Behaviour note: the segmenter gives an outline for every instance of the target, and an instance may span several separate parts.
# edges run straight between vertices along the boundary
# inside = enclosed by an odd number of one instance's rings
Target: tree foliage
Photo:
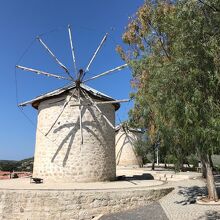
[[[0,171],[11,171],[9,172],[16,171],[25,171],[32,172],[33,170],[33,162],[34,158],[32,157],[33,158],[29,158],[22,160],[18,161],[8,160],[0,160]]]
[[[210,153],[212,149],[216,150],[220,148],[220,30],[219,26],[220,22],[220,0],[179,0],[175,1],[163,0],[147,0],[138,10],[129,23],[123,36],[123,40],[126,45],[125,49],[118,45],[117,50],[121,55],[121,57],[129,63],[133,71],[133,79],[132,84],[136,91],[133,95],[135,99],[135,105],[130,114],[133,125],[148,128],[149,134],[153,144],[159,131],[161,139],[161,144],[167,148],[172,149],[173,153],[182,157],[190,152],[199,152],[202,157],[208,161],[206,155]]]

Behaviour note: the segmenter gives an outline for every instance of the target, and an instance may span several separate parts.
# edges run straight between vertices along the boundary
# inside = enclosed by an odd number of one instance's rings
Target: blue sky
[[[43,93],[57,88],[66,84],[66,82],[42,77],[31,73],[17,71],[17,84],[15,81],[15,64],[18,64],[51,72],[63,74],[62,70],[56,65],[37,41],[33,41],[36,36],[40,34],[42,38],[66,66],[72,70],[71,54],[69,46],[67,25],[71,24],[78,68],[82,68],[86,66],[92,54],[107,31],[110,34],[108,40],[92,65],[88,76],[92,76],[122,64],[123,62],[115,51],[116,44],[121,44],[121,36],[125,27],[128,22],[128,17],[134,14],[137,9],[143,2],[143,0],[54,0],[9,0],[5,1],[1,1],[0,10],[0,78],[1,83],[0,92],[1,105],[0,120],[0,159],[22,159],[34,155],[36,120],[37,112],[28,106],[24,111],[32,120],[33,124],[28,121],[17,107],[17,102],[25,101]],[[94,88],[111,96],[117,99],[121,99],[128,98],[131,90],[130,85],[131,73],[129,69],[124,70],[93,81],[89,85]],[[117,121],[126,119],[128,110],[133,105],[131,104],[122,104],[121,108],[116,115]],[[16,84],[18,88],[18,96],[16,99]]]

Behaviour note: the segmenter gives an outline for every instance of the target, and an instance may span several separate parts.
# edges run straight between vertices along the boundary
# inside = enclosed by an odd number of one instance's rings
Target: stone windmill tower
[[[93,77],[85,79],[86,73],[88,72],[93,61],[107,38],[106,34],[90,60],[85,70],[81,69],[77,70],[74,50],[72,42],[72,33],[69,25],[68,30],[75,74],[71,74],[64,64],[63,65],[41,38],[37,38],[40,43],[60,67],[65,70],[67,77],[65,77],[39,70],[17,65],[16,67],[22,70],[36,73],[42,75],[70,81],[70,85],[56,90],[40,96],[32,100],[20,104],[20,106],[25,106],[29,104],[38,110],[38,120],[36,138],[35,155],[33,176],[42,178],[47,182],[80,182],[103,181],[113,180],[116,175],[115,148],[115,111],[119,109],[121,103],[129,100],[116,100],[104,94],[93,89],[85,84],[87,82],[115,71],[119,71],[127,66],[126,64],[99,74]]]
[[[116,146],[116,164],[117,166],[134,167],[141,167],[143,164],[142,157],[138,155],[135,148],[135,144],[136,144],[138,140],[141,140],[143,134],[141,130],[128,127],[128,125],[124,124],[119,124],[115,129],[116,140],[115,144]]]

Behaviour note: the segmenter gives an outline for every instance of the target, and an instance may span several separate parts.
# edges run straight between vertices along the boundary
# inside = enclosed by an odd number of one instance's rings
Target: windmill
[[[94,61],[107,39],[109,33],[106,33],[89,61],[85,69],[77,69],[75,53],[72,40],[72,34],[71,27],[68,25],[68,32],[73,64],[73,73],[67,68],[47,45],[40,36],[37,40],[60,68],[64,70],[65,76],[24,66],[17,65],[16,68],[29,72],[61,80],[65,80],[71,83],[67,86],[62,88],[37,97],[37,98],[19,104],[19,106],[24,106],[31,104],[34,108],[38,109],[38,124],[36,137],[34,169],[33,176],[40,177],[48,180],[63,182],[78,182],[99,181],[114,180],[116,175],[115,152],[115,128],[114,124],[115,116],[115,111],[120,107],[119,102],[128,102],[128,99],[116,100],[87,86],[86,83],[114,72],[119,71],[129,66],[125,64],[103,72],[92,77],[87,76]],[[48,140],[52,140],[57,143],[51,144]]]
[[[115,128],[116,134],[116,164],[119,166],[137,166],[141,167],[143,165],[142,162],[142,158],[139,154],[138,156],[135,146],[139,140],[141,140],[143,133],[140,129],[134,129],[129,127],[127,122],[123,122]]]
[[[117,100],[113,100],[101,102],[95,102],[83,91],[84,84],[88,82],[107,75],[114,72],[119,71],[127,67],[129,65],[124,64],[115,68],[105,71],[90,78],[84,79],[89,72],[91,66],[97,55],[100,51],[106,40],[108,36],[108,33],[105,34],[97,48],[88,63],[85,69],[77,69],[75,53],[73,45],[72,36],[71,26],[68,24],[68,32],[72,57],[73,64],[74,70],[73,74],[57,57],[47,45],[39,36],[36,38],[38,41],[48,53],[61,69],[63,69],[66,74],[66,77],[56,74],[32,68],[19,65],[15,67],[24,71],[30,72],[49,77],[55,78],[61,80],[65,80],[70,81],[72,85],[75,85],[78,93],[78,103],[74,105],[79,107],[79,121],[81,136],[81,142],[83,145],[83,140],[82,117],[82,106],[93,106],[101,113],[99,106],[100,105],[108,103],[108,104],[113,103],[128,102],[130,99]],[[45,136],[48,136],[50,132],[61,116],[69,102],[71,101],[72,95],[64,104],[62,109],[58,115],[56,119],[50,128],[45,134]],[[88,99],[88,103],[84,104],[81,101],[81,97],[82,93]],[[112,124],[104,114],[103,117],[110,126],[113,128],[115,127]],[[29,102],[24,102],[18,106],[25,106]]]

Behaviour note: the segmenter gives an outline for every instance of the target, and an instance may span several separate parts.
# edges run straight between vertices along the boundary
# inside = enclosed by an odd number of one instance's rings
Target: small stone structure
[[[142,134],[141,130],[128,128],[127,126],[125,127],[122,125],[118,125],[115,130],[116,134],[116,165],[119,166],[142,167],[141,166],[143,165],[142,158],[141,156],[138,156],[135,150],[135,142],[141,139]]]
[[[103,117],[103,114],[114,126],[115,120],[115,111],[120,107],[120,103],[98,105],[101,111],[101,113],[92,105],[82,106],[82,120],[83,144],[81,144],[81,137],[79,115],[79,106],[75,106],[78,102],[76,85],[73,85],[62,88],[36,98],[36,99],[20,104],[23,105],[31,104],[34,108],[38,109],[38,121],[36,137],[33,177],[43,178],[45,182],[82,182],[105,181],[115,180],[116,174],[115,149],[115,131],[106,121]],[[94,102],[105,101],[110,101],[115,100],[110,97],[99,92],[81,83],[81,89],[89,95]],[[63,109],[64,104],[73,93],[73,97],[57,121],[57,117]],[[89,103],[89,100],[81,94],[81,104]],[[57,122],[52,126],[56,120]]]

